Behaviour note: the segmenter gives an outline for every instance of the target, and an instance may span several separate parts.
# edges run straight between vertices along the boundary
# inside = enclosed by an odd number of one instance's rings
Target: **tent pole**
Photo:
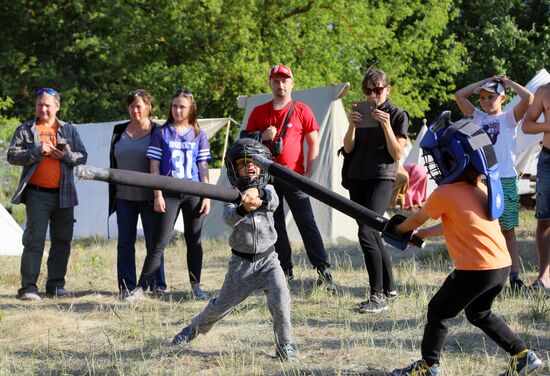
[[[231,122],[234,120],[231,118],[230,117],[227,123],[227,126],[224,144],[222,156],[222,166],[223,168],[226,152],[228,144],[228,139]]]

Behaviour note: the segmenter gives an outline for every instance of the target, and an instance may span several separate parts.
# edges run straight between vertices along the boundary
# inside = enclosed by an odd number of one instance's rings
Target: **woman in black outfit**
[[[396,107],[389,98],[391,88],[386,73],[378,69],[371,69],[366,74],[361,86],[367,100],[377,107],[373,112],[361,114],[357,109],[357,105],[353,104],[349,119],[349,127],[344,139],[344,150],[348,153],[352,153],[348,174],[350,199],[381,215],[385,212],[390,200],[399,160],[403,157],[408,127],[408,116],[405,111]],[[370,285],[370,300],[360,303],[359,312],[380,312],[388,309],[387,300],[394,298],[398,295],[393,279],[390,259],[379,232],[359,222],[359,241],[364,254]],[[362,126],[363,116],[371,116],[376,121],[375,126]]]

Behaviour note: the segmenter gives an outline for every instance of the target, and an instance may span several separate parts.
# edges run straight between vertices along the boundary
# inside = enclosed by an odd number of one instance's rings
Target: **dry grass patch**
[[[19,283],[19,257],[3,257],[0,269],[0,374],[35,375],[237,375],[383,375],[395,367],[403,366],[418,358],[428,301],[452,269],[442,241],[433,241],[424,250],[408,252],[390,251],[395,264],[394,271],[401,295],[386,313],[372,315],[355,313],[356,304],[365,299],[367,276],[362,255],[355,243],[342,243],[328,248],[339,292],[334,297],[315,287],[317,276],[299,245],[295,245],[296,282],[292,287],[292,319],[295,338],[300,354],[298,362],[281,363],[275,359],[271,319],[262,292],[253,295],[206,335],[201,335],[187,348],[171,347],[170,341],[207,303],[191,299],[185,257],[185,246],[180,236],[171,243],[166,255],[166,272],[170,293],[166,300],[153,299],[133,305],[118,299],[116,292],[116,242],[91,239],[74,242],[66,286],[76,295],[69,299],[44,299],[40,302],[22,302],[14,299]],[[443,368],[445,376],[464,375],[496,375],[503,370],[508,356],[461,315],[452,320],[450,334],[443,355]],[[540,353],[547,363],[550,357],[550,301],[545,295],[515,296],[507,289],[496,302],[495,309],[526,342]],[[215,292],[221,286],[230,254],[225,241],[206,242],[202,281],[206,290]],[[533,238],[534,221],[531,213],[522,213],[522,226],[517,233],[526,282],[535,278],[536,259]],[[145,250],[139,244],[140,266]],[[43,276],[39,286],[45,286]]]

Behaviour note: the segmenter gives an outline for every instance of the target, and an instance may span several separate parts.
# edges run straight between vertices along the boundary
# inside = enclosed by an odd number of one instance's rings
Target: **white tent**
[[[538,157],[541,149],[542,133],[531,135],[525,134],[521,129],[521,123],[517,133],[516,157],[516,169],[520,178],[518,189],[519,194],[529,194],[534,193],[534,183],[527,179],[521,179],[522,176],[527,175],[536,176]],[[525,86],[528,89],[534,94],[537,88],[550,82],[550,75],[545,69],[541,69],[536,74]],[[505,105],[505,110],[514,106],[519,102],[520,98],[516,96]],[[537,120],[543,122],[543,115]]]
[[[349,82],[341,84],[303,90],[297,90],[292,93],[293,99],[304,102],[311,107],[320,127],[320,158],[317,168],[312,177],[313,180],[327,188],[349,198],[348,192],[341,185],[341,171],[343,158],[337,156],[337,151],[342,145],[348,122],[346,113],[341,98],[348,94],[349,88]],[[342,238],[357,241],[357,225],[353,219],[312,198],[312,205],[316,221],[324,241],[335,242]],[[203,229],[203,236],[207,238],[217,238],[229,229],[224,223],[222,217],[223,203],[213,201],[211,213],[205,218]],[[272,99],[271,93],[262,95],[244,96],[238,97],[238,106],[245,109],[243,124],[247,123],[248,118],[253,108]],[[300,235],[290,212],[288,212],[286,218],[287,229],[289,237],[292,241],[301,241]],[[218,184],[225,186],[230,186],[224,168]]]
[[[2,234],[2,240],[0,243],[0,255],[20,256],[23,250],[22,237],[23,232],[21,228],[5,208],[0,203],[0,230]]]
[[[80,237],[99,236],[117,238],[116,212],[107,220],[108,208],[108,185],[103,182],[88,180],[76,180],[79,203],[75,208],[75,215],[76,221],[74,229],[74,237]],[[76,125],[79,133],[88,153],[87,164],[96,167],[109,168],[109,149],[114,126],[122,121],[113,122]],[[224,126],[229,127],[233,120],[229,118],[214,118],[212,119],[200,119],[199,123],[201,128],[210,138]],[[180,218],[175,228],[183,232],[183,224]],[[210,179],[215,178],[216,172],[212,170]]]
[[[521,129],[521,122],[517,131],[516,149],[516,169],[520,177],[524,175],[536,175],[536,166],[540,149],[540,142],[542,139],[542,134],[532,135],[525,134]],[[424,164],[420,147],[420,141],[424,135],[427,129],[426,125],[423,125],[419,132],[415,142],[412,148],[406,158],[404,163],[411,163]],[[550,82],[550,75],[545,69],[541,69],[536,74],[525,86],[529,90],[534,93],[538,87]],[[520,179],[518,190],[520,194],[534,193],[534,187],[528,180]],[[514,106],[519,102],[520,98],[517,95],[504,106],[504,111]],[[431,178],[428,184],[428,194],[432,192],[437,186]],[[539,120],[542,121],[542,114]]]

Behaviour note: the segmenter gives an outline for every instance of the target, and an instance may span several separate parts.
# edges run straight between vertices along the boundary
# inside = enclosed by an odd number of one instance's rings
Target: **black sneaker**
[[[55,290],[47,290],[46,293],[47,296],[53,298],[61,298],[70,297],[71,295],[71,293],[66,289],[62,287],[60,288],[55,288]]]
[[[509,279],[510,285],[510,287],[514,293],[519,293],[523,291],[526,287],[525,283],[518,277],[514,277]]]
[[[286,279],[288,285],[291,286],[294,284],[295,280],[292,268],[284,270],[285,279]]]
[[[387,304],[387,298],[383,295],[377,296],[379,295],[372,295],[368,301],[362,302],[358,310],[359,313],[376,313],[388,310],[389,308]]]
[[[528,350],[525,350],[520,353],[516,355],[511,357],[507,370],[499,376],[501,376],[531,375],[541,370],[543,366],[542,360],[532,351]]]
[[[187,326],[184,328],[176,335],[172,341],[173,346],[174,345],[179,345],[184,346],[188,344],[197,336],[197,332],[196,329],[195,329],[190,326]]]
[[[292,344],[277,344],[276,347],[276,357],[283,361],[287,361],[296,360],[298,357],[297,351],[294,345]]]
[[[325,285],[326,290],[332,293],[336,293],[337,291],[336,287],[333,281],[332,274],[331,276],[330,268],[326,267],[322,268],[318,268],[317,271],[318,275],[318,279],[316,283],[317,286],[320,286]]]

